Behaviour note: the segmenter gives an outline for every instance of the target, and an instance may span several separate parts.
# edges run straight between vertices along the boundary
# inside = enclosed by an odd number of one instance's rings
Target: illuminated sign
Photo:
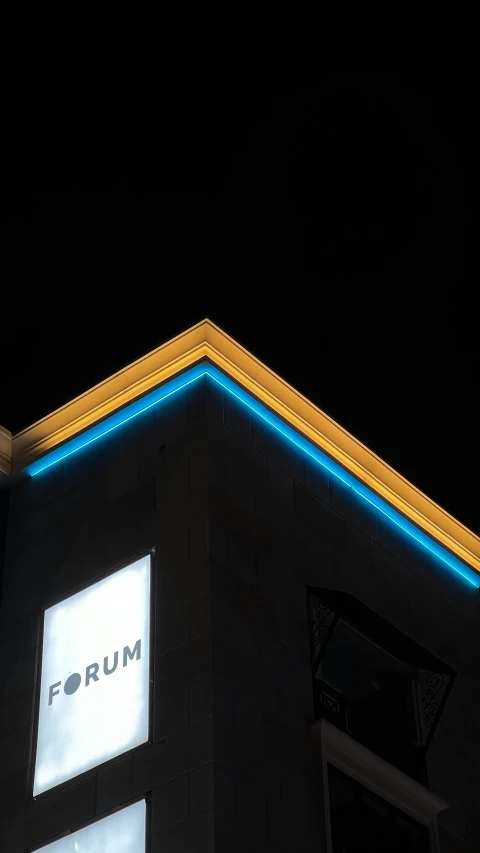
[[[142,853],[145,849],[146,817],[146,807],[144,799],[84,828],[70,834],[39,849],[38,853],[45,851],[49,853],[106,853],[111,850],[117,853]]]
[[[133,748],[148,740],[149,711],[150,582],[150,557],[146,556],[45,611],[37,746],[33,795],[37,795]]]

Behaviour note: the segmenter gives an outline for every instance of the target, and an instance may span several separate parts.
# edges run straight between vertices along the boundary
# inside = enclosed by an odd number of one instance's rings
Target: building
[[[282,853],[365,851],[474,851],[480,843],[479,604],[480,540],[211,323],[206,320],[17,435],[2,432],[0,451],[6,536],[1,616],[0,795],[0,851],[10,853],[40,848],[51,853],[79,850],[133,852],[161,853],[243,852]]]

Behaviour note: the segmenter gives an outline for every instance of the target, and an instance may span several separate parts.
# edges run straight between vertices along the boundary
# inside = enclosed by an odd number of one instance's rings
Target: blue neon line
[[[73,439],[25,468],[28,474],[35,476],[110,433],[174,394],[190,385],[205,375],[205,369],[197,366],[181,376],[135,402],[88,430],[77,438]],[[189,380],[185,382],[185,376],[192,376]],[[127,412],[132,413],[125,417]]]
[[[116,413],[27,467],[26,472],[32,476],[37,475],[112,432],[148,410],[191,385],[203,376],[207,376],[280,434],[375,509],[406,534],[474,587],[480,588],[480,577],[428,535],[412,523],[318,448],[274,414],[214,366],[204,363],[196,366]]]
[[[378,496],[293,429],[266,408],[214,367],[208,366],[206,372],[216,382],[286,438],[340,481],[411,537],[474,587],[479,588],[480,580],[478,576],[452,554],[447,551]]]

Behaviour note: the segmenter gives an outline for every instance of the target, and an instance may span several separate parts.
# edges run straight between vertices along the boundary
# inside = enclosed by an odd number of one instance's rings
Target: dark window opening
[[[407,853],[428,853],[430,849],[429,832],[427,827],[423,826],[334,767],[329,764],[328,773],[332,853]]]
[[[402,756],[396,755],[406,744],[413,743],[417,737],[416,712],[414,700],[415,671],[390,655],[342,619],[340,620],[317,670],[316,681],[326,686],[325,694],[330,687],[347,701],[350,711],[350,733],[359,741],[367,745],[376,753],[387,752],[393,763]]]

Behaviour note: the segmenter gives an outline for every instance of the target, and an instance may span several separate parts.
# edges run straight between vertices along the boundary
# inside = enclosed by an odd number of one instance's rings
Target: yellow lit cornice
[[[307,399],[283,380],[212,322],[205,320],[133,363],[38,422],[12,437],[12,473],[17,472],[33,461],[202,359],[208,359],[288,423],[328,454],[410,520],[476,570],[480,572],[480,539],[425,495]]]

